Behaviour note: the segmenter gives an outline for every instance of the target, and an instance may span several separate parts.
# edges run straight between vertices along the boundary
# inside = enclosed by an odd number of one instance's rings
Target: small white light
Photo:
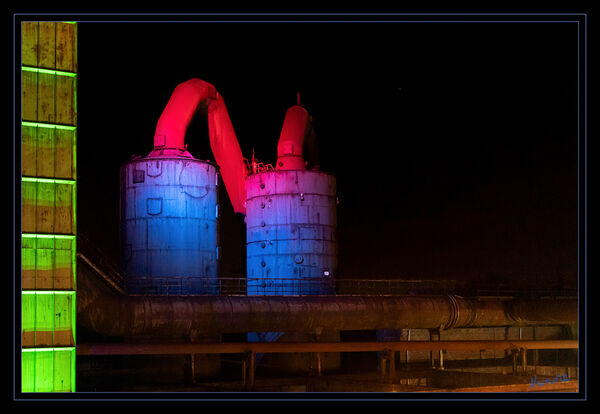
[[[324,276],[329,276],[329,271],[325,271],[323,272]]]

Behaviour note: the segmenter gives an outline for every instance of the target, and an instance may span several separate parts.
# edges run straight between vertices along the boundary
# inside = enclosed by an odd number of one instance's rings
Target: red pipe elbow
[[[216,162],[220,168],[220,172],[235,212],[245,214],[246,210],[244,204],[246,196],[245,187],[245,178],[248,173],[246,165],[223,99],[213,85],[200,79],[194,78],[178,85],[175,89],[157,124],[154,140],[154,150],[147,156],[151,157],[170,156],[193,157],[186,149],[185,140],[186,130],[193,117],[199,110],[208,114],[209,137],[212,151]]]

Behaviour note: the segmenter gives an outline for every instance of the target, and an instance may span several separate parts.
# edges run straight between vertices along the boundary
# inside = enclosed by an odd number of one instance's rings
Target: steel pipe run
[[[449,295],[429,296],[337,296],[333,295],[317,296],[118,296],[94,286],[82,271],[78,278],[77,323],[93,331],[109,336],[160,335],[176,335],[257,332],[313,332],[321,330],[412,329],[446,329],[472,327],[515,326],[576,323],[578,315],[577,299],[542,301],[478,300]]]

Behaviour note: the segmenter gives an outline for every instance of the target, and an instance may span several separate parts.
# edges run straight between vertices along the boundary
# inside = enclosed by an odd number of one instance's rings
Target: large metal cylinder
[[[251,175],[246,178],[247,268],[247,294],[252,295],[256,294],[279,295],[319,295],[333,293],[333,281],[337,268],[337,239],[336,184],[335,176],[325,172],[310,170],[280,170],[263,172]]]
[[[120,223],[121,227],[121,265],[126,274],[127,291],[131,294],[217,294],[218,254],[218,201],[217,194],[218,176],[217,167],[211,163],[190,158],[171,158],[149,157],[130,161],[122,166],[120,175],[121,189]]]

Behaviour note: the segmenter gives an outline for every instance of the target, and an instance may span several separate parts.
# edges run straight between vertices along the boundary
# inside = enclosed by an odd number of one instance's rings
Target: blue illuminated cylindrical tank
[[[277,170],[256,173],[246,177],[247,268],[247,294],[252,295],[320,295],[333,293],[333,279],[337,270],[337,243],[336,180],[334,175],[316,170]]]
[[[120,171],[120,195],[121,255],[122,267],[125,272],[128,292],[134,294],[217,294],[218,256],[218,167],[212,163],[191,158],[172,158],[148,157],[135,159],[123,165]]]

